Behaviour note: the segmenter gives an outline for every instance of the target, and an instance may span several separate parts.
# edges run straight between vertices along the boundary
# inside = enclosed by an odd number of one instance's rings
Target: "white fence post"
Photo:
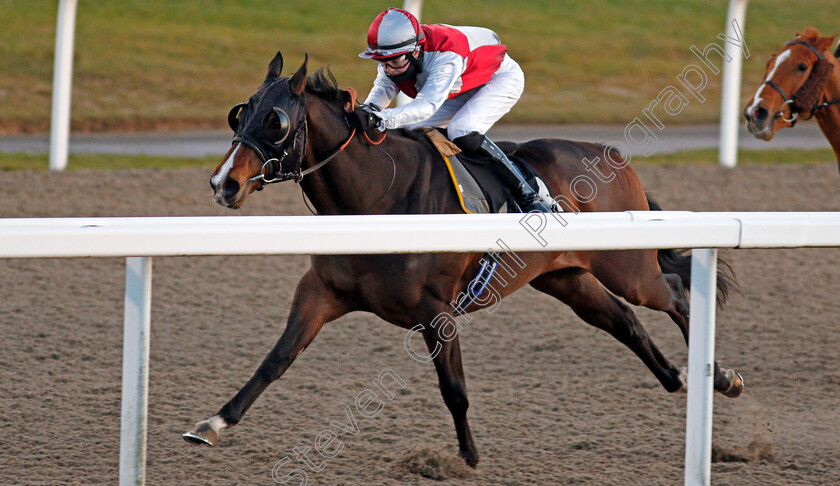
[[[685,480],[685,486],[710,486],[714,354],[717,265],[717,249],[694,249],[691,254],[692,258],[691,271],[691,293],[689,333],[687,417],[686,422]]]
[[[419,21],[422,7],[422,0],[404,0],[403,6],[403,10],[405,10],[413,14]]]
[[[152,261],[152,257],[128,257],[126,261],[126,276],[124,321],[121,423],[119,486],[141,486],[145,484],[146,446],[149,361],[149,349]]]
[[[58,15],[55,48],[53,91],[49,164],[50,170],[63,170],[67,167],[69,137],[71,93],[73,61],[75,20],[78,0],[60,0]]]
[[[728,62],[724,62],[723,83],[721,108],[719,164],[724,167],[733,168],[737,165],[737,156],[741,81],[743,54],[740,47],[730,42],[725,42],[725,51],[732,59]],[[734,39],[736,35],[732,24],[734,20],[740,29],[743,37],[745,13],[748,0],[730,0],[725,31],[728,37]],[[746,46],[745,38],[741,39]]]
[[[422,4],[422,0],[404,0],[403,9],[409,12],[413,15],[420,21],[421,17]],[[412,100],[408,96],[401,92],[397,95],[396,105],[399,106],[404,105]]]

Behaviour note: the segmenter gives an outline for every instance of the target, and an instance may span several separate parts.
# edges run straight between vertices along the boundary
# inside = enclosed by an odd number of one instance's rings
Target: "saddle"
[[[438,129],[433,128],[420,129],[439,152],[446,166],[463,211],[468,214],[521,212],[509,189],[509,185],[504,183],[505,178],[511,177],[505,168],[488,156],[466,155]],[[494,279],[501,257],[495,252],[487,251],[475,276],[453,302],[453,315],[462,315],[483,294]],[[523,160],[515,156],[516,144],[502,143],[500,147],[521,172],[530,186],[537,189],[539,194],[550,199],[550,195],[546,185]]]
[[[519,208],[511,194],[509,185],[505,184],[504,179],[510,177],[505,169],[488,156],[466,155],[438,129],[434,128],[421,129],[441,155],[460,201],[462,210],[467,214],[520,212]],[[502,144],[501,148],[522,173],[531,187],[538,188],[540,194],[550,198],[547,187],[535,174],[532,169],[514,154],[516,145]]]

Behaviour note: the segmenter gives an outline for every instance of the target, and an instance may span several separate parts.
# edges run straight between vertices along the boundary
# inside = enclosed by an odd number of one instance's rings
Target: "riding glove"
[[[372,128],[378,128],[381,122],[381,118],[372,111],[371,108],[365,105],[358,106],[353,112],[348,114],[347,119],[347,123],[349,127],[366,132]]]

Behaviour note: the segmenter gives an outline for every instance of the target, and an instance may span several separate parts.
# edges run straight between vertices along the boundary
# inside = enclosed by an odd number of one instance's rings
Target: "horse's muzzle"
[[[752,109],[752,107],[747,107],[744,112],[744,116],[747,122],[747,130],[757,138],[766,140],[770,140],[773,136],[773,124],[774,118],[770,116],[769,112],[764,106],[759,106]]]
[[[228,177],[223,181],[221,185],[213,187],[214,191],[214,200],[216,203],[229,208],[238,208],[241,204],[244,194],[241,194],[241,186],[239,182],[234,179]]]

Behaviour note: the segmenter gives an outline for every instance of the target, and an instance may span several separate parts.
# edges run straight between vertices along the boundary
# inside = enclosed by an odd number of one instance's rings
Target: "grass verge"
[[[311,70],[328,64],[342,87],[354,86],[364,98],[375,74],[374,62],[358,58],[371,20],[390,3],[378,0],[281,2],[269,0],[184,0],[174,1],[122,0],[118,2],[79,2],[76,21],[72,94],[72,130],[91,131],[223,128],[228,108],[250,96],[261,83],[269,60],[280,49],[286,58],[285,74],[296,70],[308,52]],[[690,51],[692,44],[702,50],[724,32],[727,2],[702,0],[592,0],[584,2],[576,0],[429,0],[423,3],[422,22],[483,26],[494,29],[526,73],[526,90],[514,110],[504,118],[504,123],[629,123],[668,86],[683,88],[676,78],[689,64],[703,65]],[[45,133],[49,127],[57,9],[56,0],[0,0],[0,133]],[[742,100],[751,98],[764,75],[764,64],[772,52],[807,26],[815,26],[829,36],[838,30],[834,17],[825,13],[840,11],[840,0],[803,1],[767,0],[749,3],[743,30],[750,57],[744,61]],[[702,101],[686,93],[689,103],[677,116],[663,116],[672,124],[716,122],[719,113],[721,75],[708,72]],[[720,68],[724,59],[712,52],[710,60]]]
[[[829,149],[775,149],[757,150],[739,149],[738,154],[738,164],[798,164],[827,163],[836,164],[837,162],[833,151]],[[687,165],[691,164],[712,165],[718,165],[719,150],[715,149],[704,149],[700,150],[690,150],[664,154],[655,154],[649,157],[636,157],[632,159],[631,165],[659,164],[664,165]]]
[[[198,158],[182,157],[170,157],[135,155],[83,154],[69,155],[68,170],[116,170],[139,169],[162,169],[205,168],[211,171],[220,161],[221,155]],[[14,154],[0,153],[0,171],[45,171],[49,169],[49,158],[47,154]]]
[[[220,161],[221,155],[198,158],[132,155],[76,154],[70,156],[68,164],[69,170],[183,169],[188,168],[203,168],[211,171]],[[829,149],[770,149],[766,150],[739,150],[738,164],[758,164],[837,163],[833,152]],[[632,166],[651,165],[684,165],[688,164],[717,165],[718,151],[713,149],[683,151],[646,157],[637,156],[630,161]],[[0,153],[0,171],[48,171],[48,154],[12,154]]]

